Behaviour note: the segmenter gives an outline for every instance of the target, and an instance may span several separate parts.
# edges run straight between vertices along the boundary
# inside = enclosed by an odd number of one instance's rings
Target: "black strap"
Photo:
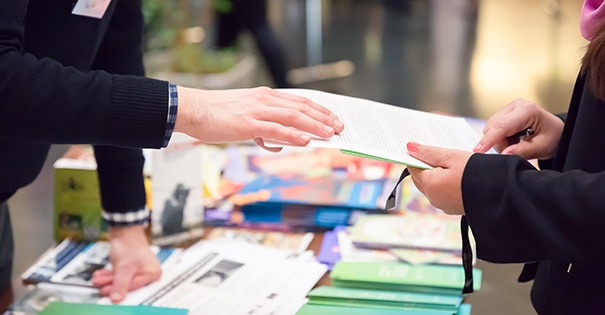
[[[410,175],[409,171],[406,167],[402,172],[397,182],[393,188],[393,189],[387,199],[385,206],[385,210],[389,210],[393,209],[396,205],[396,193],[398,188],[400,184],[403,180],[406,177]]]
[[[461,218],[462,249],[462,263],[464,271],[465,277],[465,281],[464,286],[462,292],[463,294],[468,293],[473,293],[473,255],[469,237],[469,226],[466,217],[463,215]]]
[[[464,286],[462,290],[462,294],[471,293],[474,291],[473,286],[473,255],[469,237],[469,226],[466,217],[463,215],[461,219],[462,253],[462,261],[465,277]],[[389,210],[394,208],[396,204],[396,193],[399,186],[405,177],[410,175],[409,171],[406,167],[402,172],[398,180],[386,201],[385,209]]]

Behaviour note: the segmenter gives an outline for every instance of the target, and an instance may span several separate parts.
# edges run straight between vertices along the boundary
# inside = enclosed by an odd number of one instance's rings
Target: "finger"
[[[513,154],[518,155],[524,158],[528,158],[536,156],[536,152],[540,149],[534,145],[531,140],[527,141],[522,141],[517,144],[511,145],[505,148],[501,153],[504,154]]]
[[[310,136],[306,133],[291,127],[287,127],[278,123],[266,121],[254,121],[253,126],[249,126],[250,130],[248,132],[254,135],[254,139],[259,138],[270,139],[296,146],[306,146],[311,140]]]
[[[418,168],[410,167],[408,167],[409,173],[410,171],[410,176],[414,184],[419,191],[424,195],[424,191],[421,178],[422,176],[423,171],[427,171],[426,170]]]
[[[99,292],[100,296],[109,296],[111,292],[112,286],[112,284],[109,284],[101,287]]]
[[[136,271],[135,267],[131,265],[123,265],[118,268],[118,266],[114,266],[114,277],[112,287],[109,296],[112,302],[116,303],[122,301],[126,295],[130,287],[131,283]]]
[[[260,147],[268,151],[277,153],[278,152],[279,152],[284,148],[280,147],[267,147],[265,144],[263,139],[261,138],[254,138],[253,141]]]
[[[278,100],[270,105],[279,106],[287,105],[288,108],[292,108],[303,113],[313,119],[324,124],[329,126],[334,129],[334,132],[339,133],[344,129],[344,125],[340,120],[337,115],[325,107],[316,103],[305,97],[287,93],[283,93],[278,91],[274,91]],[[284,102],[285,99],[288,102]]]
[[[160,274],[150,273],[147,272],[145,273],[136,274],[132,279],[129,290],[135,290],[145,286],[159,279],[160,278]]]
[[[112,283],[114,276],[113,278],[113,274],[103,274],[97,275],[99,274],[93,274],[93,286],[97,287],[101,287],[109,284]]]
[[[519,110],[516,111],[512,110],[491,119],[489,123],[490,127],[485,129],[483,137],[478,143],[473,150],[475,152],[484,153],[488,151],[495,146],[497,150],[502,151],[503,143],[507,141],[507,137],[511,136],[528,127],[528,123],[524,112]]]
[[[307,132],[322,138],[327,138],[332,137],[335,133],[335,129],[310,117],[297,110],[290,108],[273,108],[269,108],[257,113],[257,118],[262,121],[269,122],[274,122],[287,127],[293,127],[301,131]]]
[[[415,142],[408,142],[406,145],[409,154],[413,157],[430,165],[434,167],[448,167],[447,162],[446,164],[448,158],[451,154],[451,150],[443,148],[436,147],[424,145],[421,145]]]
[[[93,272],[93,277],[103,277],[109,275],[113,276],[113,271],[110,269],[98,269]]]
[[[316,103],[305,97],[291,93],[274,90],[272,90],[271,94],[276,97],[287,100],[297,103],[304,103],[318,111],[328,115],[332,113],[329,109]]]

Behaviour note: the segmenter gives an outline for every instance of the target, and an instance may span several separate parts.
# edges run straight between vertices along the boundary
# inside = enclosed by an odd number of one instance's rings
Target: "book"
[[[439,310],[409,310],[391,309],[369,308],[342,306],[333,306],[310,304],[304,304],[295,315],[331,315],[336,314],[359,315],[453,315],[470,315],[471,305],[469,304],[461,304],[457,312],[453,313],[449,311]]]
[[[456,253],[461,253],[462,245],[459,222],[442,216],[429,214],[419,214],[409,213],[404,215],[374,214],[370,214],[360,217],[356,222],[349,230],[352,242],[356,247],[380,249],[390,249],[394,248],[413,249],[423,249],[444,251]]]
[[[333,286],[354,288],[428,293],[460,295],[465,282],[464,269],[460,266],[432,265],[412,265],[394,262],[350,262],[340,261],[335,265],[330,274]],[[480,290],[482,270],[475,268],[473,272],[474,282],[474,290]]]
[[[209,234],[204,237],[205,240],[222,239],[226,239],[261,245],[275,248],[288,249],[297,254],[306,251],[314,236],[314,234],[310,232],[286,232],[265,230],[240,228],[218,227],[213,227]]]
[[[204,191],[203,184],[202,163],[203,159],[202,148],[195,139],[183,134],[175,133],[167,147],[159,150],[153,150],[152,156],[152,210],[151,214],[153,243],[157,245],[164,245],[177,243],[189,239],[201,237],[204,207],[203,202]]]
[[[44,283],[65,284],[92,287],[92,275],[95,271],[100,269],[109,268],[109,253],[110,247],[108,241],[99,241],[93,242],[81,241],[77,241],[70,239],[65,239],[42,255],[32,266],[22,273],[21,278],[24,283],[31,284]],[[156,255],[163,269],[175,262],[182,249],[166,247],[151,246],[151,249]]]
[[[308,294],[309,304],[341,306],[346,306],[386,308],[406,310],[422,309],[427,310],[446,310],[455,313],[463,301],[462,295],[443,295],[424,293],[403,292],[379,290],[372,290],[353,288],[346,288],[330,286],[321,286],[314,289]]]
[[[113,304],[105,305],[100,304],[84,303],[52,302],[50,302],[42,311],[37,314],[42,315],[53,315],[76,314],[99,315],[104,315],[108,314],[117,315],[186,315],[190,312],[186,309],[162,307],[158,307],[141,305],[135,306],[129,306]]]
[[[329,109],[336,114],[345,125],[345,129],[340,133],[328,139],[321,138],[311,135],[311,141],[308,146],[340,149],[345,153],[422,168],[431,168],[427,164],[412,157],[407,153],[406,144],[411,141],[427,145],[470,151],[475,147],[479,140],[479,135],[463,117],[449,116],[415,110],[360,98],[306,89],[280,89],[280,91],[305,97]],[[275,141],[264,141],[269,145],[278,147],[286,144]]]
[[[335,263],[341,259],[340,250],[337,233],[336,231],[326,231],[323,236],[323,238],[320,249],[316,257],[319,262],[327,266],[328,270],[332,269]]]
[[[74,145],[69,148],[65,154],[54,163],[54,213],[53,217],[54,237],[57,242],[67,238],[85,240],[107,239],[108,226],[102,217],[102,208],[95,160],[92,147],[88,145]]]
[[[350,225],[355,210],[370,211],[384,213],[380,205],[392,186],[390,181],[385,179],[377,180],[352,180],[329,176],[314,177],[294,176],[260,175],[259,177],[245,185],[242,189],[233,195],[229,199],[242,214],[244,221],[253,222],[285,223],[295,226],[309,227],[314,226],[331,228],[337,225]]]
[[[309,304],[304,304],[295,315],[331,315],[336,314],[359,315],[452,315],[453,312],[441,310],[407,310],[395,309],[375,308],[343,306],[333,306]]]

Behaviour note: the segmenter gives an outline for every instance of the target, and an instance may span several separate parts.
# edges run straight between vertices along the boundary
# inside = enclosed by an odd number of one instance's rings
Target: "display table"
[[[20,279],[15,279],[11,287],[6,288],[0,291],[0,313],[6,311],[14,299],[24,294],[27,289]],[[308,249],[313,251],[316,255],[319,251],[323,240],[323,232],[314,232],[314,237],[309,245]],[[317,285],[329,285],[330,283],[329,275],[327,272],[320,280]],[[198,239],[193,239],[178,245],[178,247],[186,247],[191,245],[198,241]],[[212,231],[212,227],[206,227],[204,230],[204,236]]]

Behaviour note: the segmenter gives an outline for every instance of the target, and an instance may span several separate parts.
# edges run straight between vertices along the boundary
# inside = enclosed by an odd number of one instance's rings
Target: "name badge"
[[[103,17],[111,1],[112,0],[78,0],[72,11],[72,14],[77,15],[90,17],[100,19]]]

